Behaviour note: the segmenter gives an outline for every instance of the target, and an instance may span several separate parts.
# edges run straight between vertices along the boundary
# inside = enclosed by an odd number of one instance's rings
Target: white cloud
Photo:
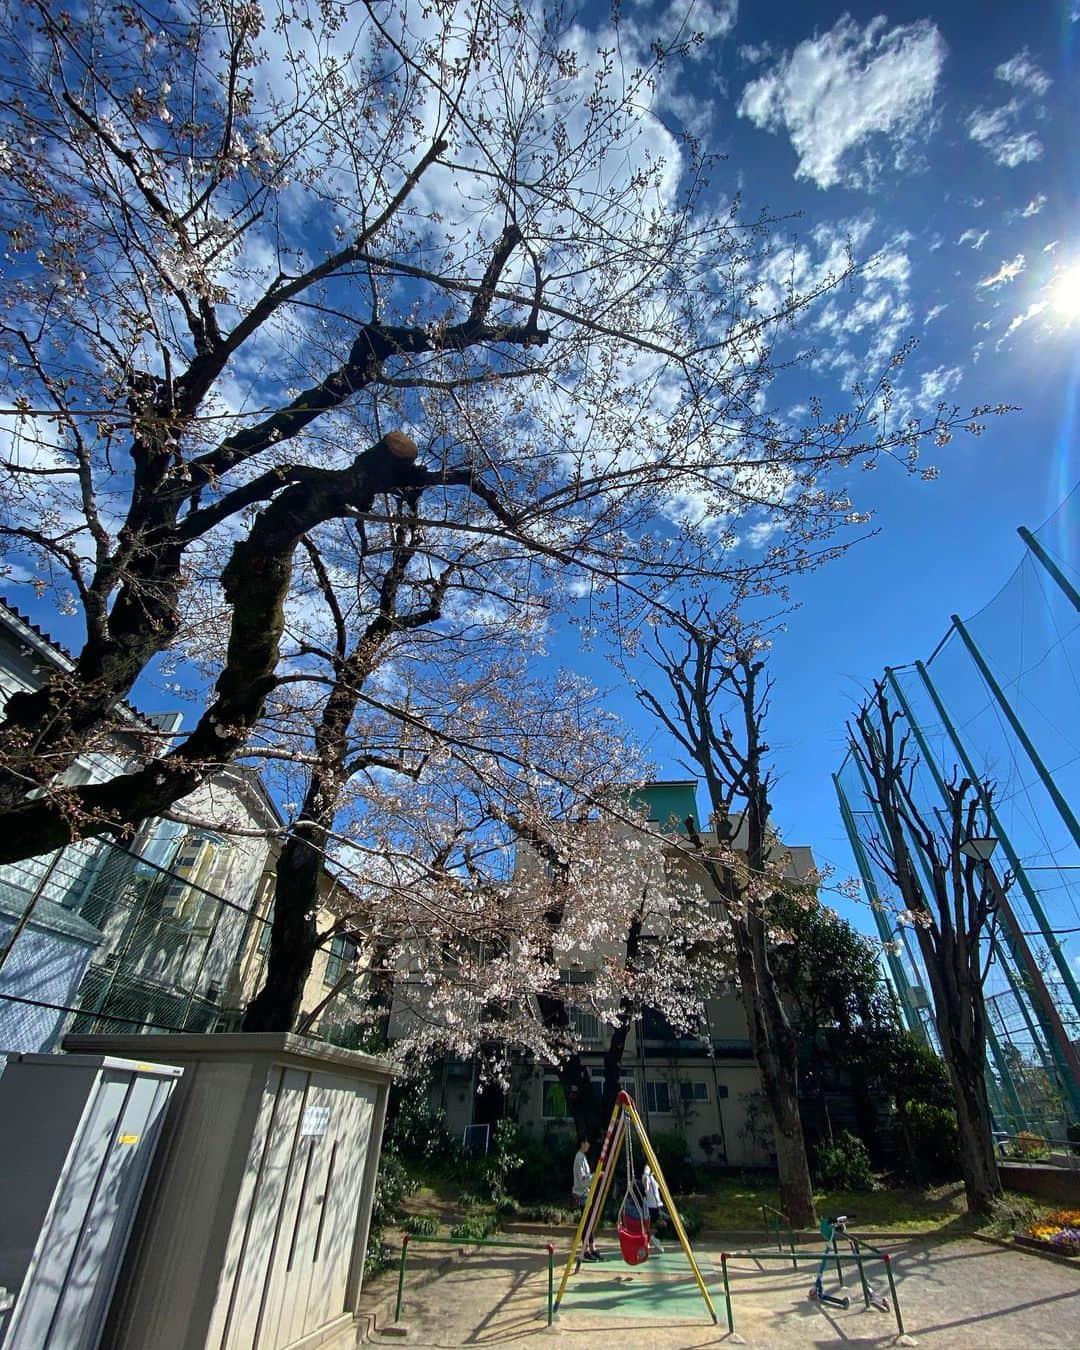
[[[1051,78],[1035,64],[1025,47],[1008,61],[998,65],[995,70],[995,77],[999,80],[1015,87],[1026,90],[1037,97],[1044,97],[1052,83]]]
[[[1008,283],[1025,270],[1026,262],[1024,254],[1017,254],[1015,258],[1010,262],[1003,261],[998,271],[978,281],[977,285],[978,289],[995,289],[999,286]]]
[[[1060,240],[1053,240],[1043,247],[1042,252],[1046,254],[1052,253],[1060,244]]]
[[[1031,199],[1020,213],[1022,218],[1026,218],[1034,216],[1040,213],[1045,206],[1048,199],[1046,194],[1040,193]]]
[[[927,325],[943,313],[948,306],[945,304],[936,304],[928,311],[924,319],[924,325]]]
[[[1036,102],[1048,92],[1052,81],[1031,59],[1026,48],[995,68],[995,79],[1010,86],[1015,92],[1008,102],[996,108],[978,109],[969,116],[967,125],[969,137],[986,148],[997,165],[1010,168],[1039,159],[1043,153],[1043,144],[1033,132],[1020,129],[1022,115],[1031,108],[1038,117],[1044,114],[1044,108]]]
[[[979,252],[990,233],[989,229],[979,232],[971,227],[963,232],[957,241],[958,246],[966,243],[970,243],[973,249]]]
[[[663,42],[686,42],[700,37],[700,43],[691,51],[691,55],[703,56],[707,54],[707,43],[725,37],[735,25],[738,13],[738,0],[670,0],[666,3],[661,2],[658,15],[650,19],[651,31]]]
[[[748,65],[757,65],[773,55],[773,48],[767,41],[759,44],[743,44],[738,49],[738,55],[741,61]]]
[[[935,406],[946,399],[961,382],[963,372],[961,366],[947,367],[942,366],[922,373],[918,393],[918,403],[924,407]]]
[[[842,17],[828,33],[804,41],[745,89],[737,112],[768,131],[786,130],[800,159],[795,177],[810,179],[824,189],[835,185],[862,186],[873,177],[878,165],[864,152],[861,163],[852,164],[852,152],[876,136],[886,136],[896,165],[908,163],[916,136],[927,124],[947,50],[936,25],[926,20],[887,29],[887,20],[879,15],[862,29],[848,16]]]
[[[1047,302],[1042,301],[1032,303],[1024,313],[1013,318],[1003,337],[1008,337],[1025,323],[1041,314],[1047,307]]]

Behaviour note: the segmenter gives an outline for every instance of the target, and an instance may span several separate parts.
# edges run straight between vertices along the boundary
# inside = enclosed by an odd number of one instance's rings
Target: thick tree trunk
[[[242,1030],[248,1032],[287,1032],[293,1030],[300,1010],[304,989],[319,943],[317,924],[317,903],[323,855],[305,835],[293,834],[286,843],[276,865],[274,910],[266,982],[247,1009],[242,1022]]]
[[[199,785],[214,769],[240,752],[272,689],[295,550],[303,533],[353,507],[366,511],[378,492],[427,480],[411,461],[397,456],[382,440],[341,470],[312,469],[278,496],[259,514],[247,538],[238,541],[221,576],[226,599],[233,612],[226,660],[215,687],[214,698],[187,739],[173,751],[138,770],[103,783],[59,789],[0,813],[0,865],[45,853],[83,836],[128,832],[142,820],[165,809]]]
[[[781,1208],[795,1228],[814,1227],[816,1216],[797,1093],[797,1041],[778,997],[770,997],[762,985],[772,978],[768,971],[764,982],[759,967],[760,957],[751,934],[752,923],[761,921],[732,918],[742,995],[749,1026],[751,1043],[761,1076],[762,1089],[772,1117]]]

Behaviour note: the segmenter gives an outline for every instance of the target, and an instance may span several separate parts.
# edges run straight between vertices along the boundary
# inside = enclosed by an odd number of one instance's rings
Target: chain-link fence
[[[1016,921],[998,922],[988,942],[989,1086],[1001,1129],[1011,1132],[1031,1128],[1062,1133],[1064,1121],[1080,1119],[1080,1084],[1071,1068],[1080,1039],[1080,826],[1071,803],[1080,801],[1080,580],[1075,543],[1080,536],[1080,490],[1075,490],[1037,532],[1020,531],[1026,554],[1005,585],[983,609],[966,621],[956,616],[930,657],[888,672],[888,693],[892,706],[901,712],[921,761],[914,780],[919,805],[930,822],[943,807],[942,783],[956,771],[994,783],[993,799],[982,811],[987,833],[999,842],[992,866],[1012,879],[1007,903]],[[883,830],[858,762],[849,753],[834,778],[845,823],[886,950],[890,974],[910,1026],[935,1040],[925,973],[911,932],[896,922],[896,890],[880,861]],[[918,867],[926,865],[913,838],[909,849]]]
[[[0,869],[0,1050],[52,1050],[67,1032],[208,1031],[234,1028],[246,1003],[260,983],[270,926],[260,912],[265,893],[253,891],[246,907],[204,888],[189,877],[105,841],[88,839],[50,855]]]

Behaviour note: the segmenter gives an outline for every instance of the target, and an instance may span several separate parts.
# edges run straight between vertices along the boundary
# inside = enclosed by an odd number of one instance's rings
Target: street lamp
[[[959,851],[967,857],[983,863],[989,863],[998,842],[997,838],[989,835],[979,836],[973,835],[959,845]]]

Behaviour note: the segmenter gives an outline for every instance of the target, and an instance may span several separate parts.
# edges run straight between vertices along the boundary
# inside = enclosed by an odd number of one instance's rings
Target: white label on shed
[[[327,1132],[330,1116],[330,1107],[307,1106],[304,1112],[301,1124],[301,1137],[322,1137]]]

